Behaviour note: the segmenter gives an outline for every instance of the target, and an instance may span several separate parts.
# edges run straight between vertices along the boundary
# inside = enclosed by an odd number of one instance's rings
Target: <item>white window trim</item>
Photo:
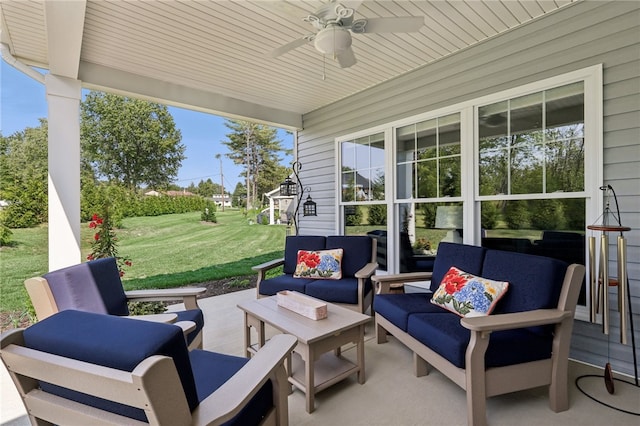
[[[584,191],[558,194],[543,194],[548,198],[565,198],[573,196],[586,198],[586,207],[585,220],[587,224],[594,223],[603,211],[604,203],[600,188],[604,180],[603,143],[603,87],[602,64],[588,67],[515,87],[488,95],[394,121],[335,138],[336,182],[340,182],[340,168],[341,162],[340,143],[376,133],[384,132],[386,157],[385,173],[392,178],[385,180],[385,197],[388,215],[387,225],[389,238],[388,243],[396,250],[390,250],[390,255],[397,253],[398,243],[394,237],[397,226],[395,219],[397,205],[408,200],[395,200],[394,188],[396,180],[395,159],[395,129],[404,126],[454,113],[461,113],[461,152],[462,160],[461,181],[461,197],[453,197],[446,199],[452,201],[462,201],[465,213],[472,209],[474,214],[464,214],[464,243],[474,244],[480,240],[480,201],[496,199],[504,199],[506,196],[482,196],[478,195],[477,178],[479,172],[478,149],[478,119],[477,108],[481,106],[577,82],[584,81],[585,127],[584,131],[585,145],[585,172]],[[336,233],[342,232],[343,226],[341,215],[342,202],[340,193],[336,190],[335,205],[339,206],[335,213]],[[588,307],[591,301],[587,300],[587,307],[577,306],[576,319],[588,320]],[[540,194],[534,195],[509,195],[508,199],[525,199],[540,198]],[[389,265],[395,266],[395,256],[390,256]],[[585,246],[585,259],[587,255]]]

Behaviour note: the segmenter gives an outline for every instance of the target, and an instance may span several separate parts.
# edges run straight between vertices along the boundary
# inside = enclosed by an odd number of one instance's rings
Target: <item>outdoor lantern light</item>
[[[299,171],[302,167],[300,162],[295,161],[292,165],[293,173],[295,177],[295,181],[288,176],[280,185],[280,196],[297,196],[297,201],[294,213],[291,219],[297,236],[298,232],[298,212],[302,204],[303,212],[303,216],[317,216],[316,204],[312,199],[310,195],[308,195],[306,201],[302,203],[303,195],[306,192],[310,192],[310,187],[305,187],[303,186],[299,176]]]
[[[293,181],[290,177],[287,177],[280,185],[280,195],[283,196],[287,196],[296,195],[297,193],[297,183]]]
[[[303,206],[303,216],[317,216],[316,208],[316,204],[312,199],[310,195],[309,194]]]

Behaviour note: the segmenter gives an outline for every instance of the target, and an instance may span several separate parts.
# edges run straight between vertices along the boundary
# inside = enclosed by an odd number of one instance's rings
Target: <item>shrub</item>
[[[556,199],[551,199],[547,200],[536,200],[531,202],[530,215],[531,226],[535,229],[544,230],[549,230],[562,229],[564,224],[562,203]]]
[[[12,241],[12,231],[2,222],[0,222],[0,246],[9,246]]]
[[[91,260],[103,258],[113,257],[116,259],[121,278],[124,274],[124,266],[131,266],[131,262],[129,258],[119,256],[117,248],[117,238],[112,228],[113,228],[109,213],[109,207],[105,205],[101,217],[96,214],[94,214],[88,228],[96,230],[91,243],[91,253],[87,256],[87,260]]]
[[[495,201],[487,201],[482,203],[481,210],[481,224],[482,228],[487,229],[491,229],[495,228],[497,222],[498,214],[498,209]]]
[[[504,219],[509,229],[526,229],[529,225],[529,213],[526,201],[516,200],[507,201],[504,209]]]
[[[386,205],[380,204],[375,205],[370,205],[368,212],[368,223],[371,225],[386,225],[387,221],[387,212]]]
[[[210,201],[206,201],[205,204],[203,211],[202,209],[201,219],[202,221],[209,222],[217,223],[217,219],[215,214],[216,210],[216,206],[214,202]]]
[[[360,206],[346,206],[345,209],[345,222],[346,226],[357,226],[361,224],[363,218],[363,214]]]

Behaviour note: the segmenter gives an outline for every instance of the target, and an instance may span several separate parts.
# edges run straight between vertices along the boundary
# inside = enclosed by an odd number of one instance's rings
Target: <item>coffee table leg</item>
[[[365,326],[360,324],[359,329],[359,334],[357,346],[357,361],[359,369],[357,375],[359,384],[365,384],[365,369],[364,346],[364,332]]]
[[[314,363],[313,349],[310,348],[306,348],[305,367],[306,406],[306,411],[311,414],[315,408],[315,403],[314,399],[315,393]]]

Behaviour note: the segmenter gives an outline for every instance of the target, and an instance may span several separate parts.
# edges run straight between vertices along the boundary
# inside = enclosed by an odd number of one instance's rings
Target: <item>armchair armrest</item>
[[[355,273],[355,277],[359,279],[366,279],[372,276],[375,272],[378,266],[377,262],[370,262],[372,263],[367,263],[365,266]]]
[[[164,289],[134,290],[125,292],[127,299],[131,301],[163,301],[182,300],[186,309],[198,309],[197,300],[197,296],[205,292],[206,288],[186,287],[187,288]]]
[[[247,364],[212,394],[201,402],[193,412],[193,424],[198,425],[220,424],[234,417],[266,382],[270,378],[275,378],[278,385],[282,387],[288,387],[287,375],[284,369],[284,360],[290,355],[297,343],[297,339],[293,335],[279,334],[271,338],[253,357]],[[285,405],[288,392],[281,390],[274,392],[274,397],[283,400]],[[281,391],[284,395],[278,395]],[[287,417],[286,411],[283,415]]]
[[[385,275],[375,275],[371,278],[376,290],[376,294],[385,294],[389,293],[392,286],[393,285],[403,284],[409,282],[423,281],[430,280],[432,276],[432,272],[413,272],[411,273],[405,273]]]
[[[474,332],[487,333],[494,331],[513,329],[544,325],[554,324],[562,322],[564,319],[572,316],[571,311],[563,311],[556,309],[540,309],[531,311],[503,314],[493,315],[478,317],[461,318],[461,325]]]
[[[252,267],[252,270],[257,271],[261,273],[263,273],[269,270],[282,265],[284,264],[284,258],[280,258],[274,260],[263,263]]]

